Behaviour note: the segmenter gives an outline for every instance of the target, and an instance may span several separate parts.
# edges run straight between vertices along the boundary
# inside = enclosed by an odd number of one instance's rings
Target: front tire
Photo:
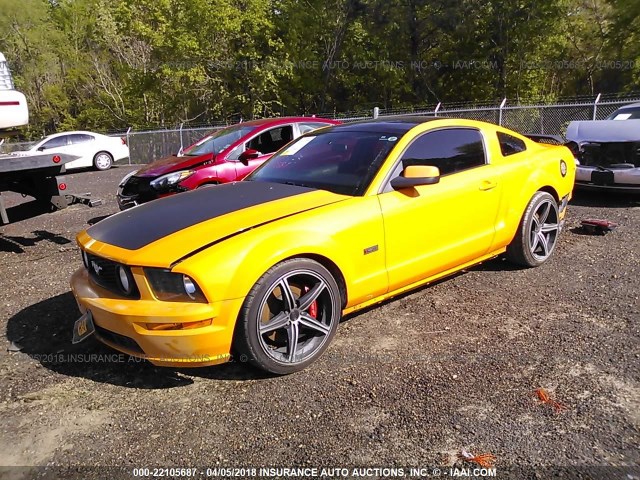
[[[113,164],[113,157],[110,153],[103,151],[97,153],[94,157],[93,161],[94,167],[98,170],[102,171],[110,169]]]
[[[507,259],[516,264],[527,267],[536,267],[541,265],[549,259],[555,248],[560,230],[558,207],[555,198],[547,192],[537,191],[530,201],[521,220],[516,236],[508,247],[506,255]]]
[[[289,374],[304,369],[322,354],[335,334],[341,315],[341,300],[338,286],[330,272],[319,263],[309,259],[298,258],[285,261],[271,268],[256,282],[246,299],[240,313],[234,336],[234,346],[241,359],[245,359],[258,368],[277,375]]]

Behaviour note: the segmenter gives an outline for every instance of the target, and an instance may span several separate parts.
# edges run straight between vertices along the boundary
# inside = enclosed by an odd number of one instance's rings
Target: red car
[[[245,122],[215,131],[189,147],[179,154],[158,160],[124,177],[119,186],[117,196],[119,207],[123,210],[162,197],[208,185],[212,185],[240,180],[250,173],[279,149],[301,135],[315,129],[340,123],[333,120],[311,117],[285,117],[274,119],[264,119]]]

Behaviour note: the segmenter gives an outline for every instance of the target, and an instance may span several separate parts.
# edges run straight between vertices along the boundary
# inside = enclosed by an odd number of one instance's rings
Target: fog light
[[[179,323],[146,323],[146,328],[150,330],[177,330],[192,329],[206,327],[212,325],[212,319],[209,319],[200,321]]]
[[[117,272],[120,285],[121,288],[125,294],[130,295],[133,291],[133,283],[128,272],[125,267],[121,266],[117,266]]]

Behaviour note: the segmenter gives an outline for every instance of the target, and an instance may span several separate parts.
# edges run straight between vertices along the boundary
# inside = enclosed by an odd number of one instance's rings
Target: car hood
[[[570,122],[567,128],[566,139],[579,143],[588,142],[604,143],[613,142],[636,142],[640,141],[640,120],[603,120],[599,121],[576,121]]]
[[[189,169],[200,165],[215,158],[212,154],[204,154],[206,155],[192,156],[180,156],[172,155],[155,161],[141,168],[136,174],[136,176],[147,177],[155,177],[181,170]]]
[[[144,204],[116,214],[101,221],[78,236],[79,243],[97,255],[130,265],[168,267],[196,251],[256,227],[268,224],[279,219],[350,198],[351,197],[311,188],[265,182],[243,181],[183,193]]]

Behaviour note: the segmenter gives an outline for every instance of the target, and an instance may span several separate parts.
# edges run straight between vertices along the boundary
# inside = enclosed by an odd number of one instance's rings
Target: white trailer
[[[9,220],[2,196],[2,192],[11,191],[32,197],[53,209],[61,209],[73,203],[82,203],[92,206],[101,204],[101,200],[93,200],[89,198],[90,194],[80,195],[69,193],[67,179],[62,175],[65,171],[64,164],[80,158],[76,156],[65,154],[49,154],[37,152],[33,154],[21,156],[9,154],[0,154],[0,223],[8,224]],[[0,137],[10,136],[16,132],[16,128],[28,124],[28,108],[25,96],[16,90],[4,55],[0,52]]]

